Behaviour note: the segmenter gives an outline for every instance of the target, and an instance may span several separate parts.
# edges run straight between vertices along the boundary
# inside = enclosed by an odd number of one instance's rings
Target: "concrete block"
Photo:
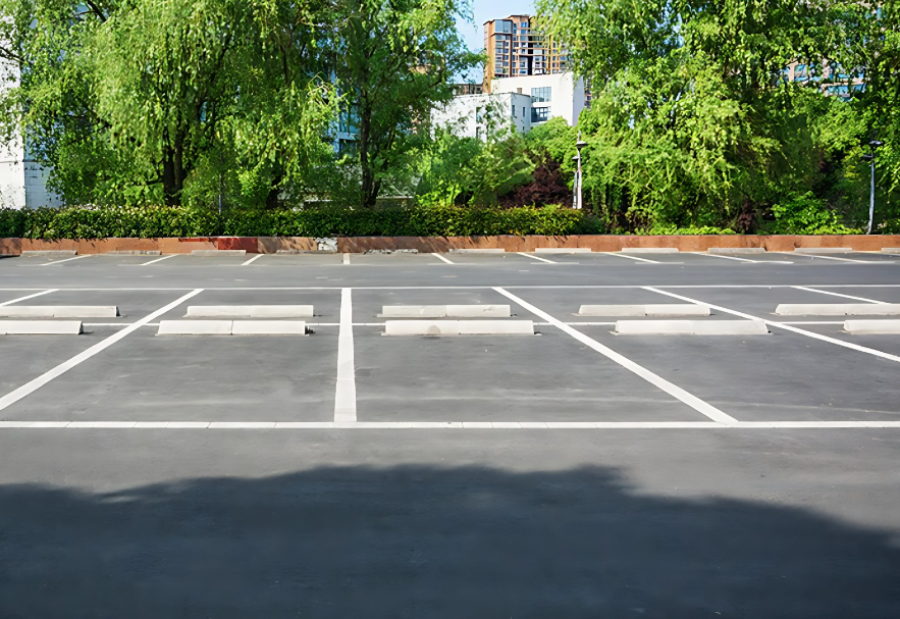
[[[385,321],[385,335],[409,335],[432,336],[465,335],[534,335],[533,321],[528,320],[484,321],[473,320],[469,321],[438,320],[405,320],[401,321]]]
[[[456,317],[467,318],[490,317],[507,317],[511,315],[509,305],[413,305],[409,306],[383,306],[381,317],[405,318],[433,318]]]
[[[157,256],[161,255],[161,250],[118,250],[106,252],[107,255],[129,255],[152,256]]]
[[[486,254],[505,253],[506,250],[503,248],[473,248],[469,249],[450,249],[448,253],[471,254]]]
[[[871,304],[834,303],[830,304],[781,304],[776,307],[775,314],[791,316],[829,316],[852,315],[900,315],[900,304]]]
[[[69,257],[77,255],[76,250],[25,250],[20,254],[24,257],[34,256],[45,257]]]
[[[0,321],[0,335],[80,335],[83,331],[81,321]]]
[[[510,317],[511,311],[509,305],[446,305],[446,313],[447,317],[476,318],[483,317],[487,318]]]
[[[900,248],[883,248],[882,247],[881,252],[888,253],[900,254]]]
[[[248,306],[189,306],[186,313],[186,317],[210,317],[237,318],[241,317],[256,318],[304,318],[313,316],[313,305],[250,305]]]
[[[814,254],[844,254],[851,253],[855,250],[849,247],[813,247],[807,248],[799,247],[794,249],[795,253],[816,255]]]
[[[306,335],[306,323],[302,321],[252,320],[248,321],[234,321],[232,327],[232,335],[236,336],[251,335],[290,336]]]
[[[157,335],[159,336],[180,335],[231,335],[233,322],[228,320],[161,320]]]
[[[246,255],[247,251],[242,249],[222,250],[216,250],[205,249],[201,250],[193,250],[190,255],[206,257],[215,256],[230,256],[228,255],[241,256]]]
[[[90,318],[113,317],[119,316],[118,308],[114,306],[22,306],[15,305],[0,307],[0,317],[29,317],[34,318],[38,317],[47,318]]]
[[[706,321],[684,320],[662,320],[632,321],[626,320],[616,322],[615,333],[621,335],[763,335],[768,334],[768,329],[764,321],[754,320],[718,320]]]
[[[644,306],[646,316],[708,316],[711,314],[709,306],[694,304],[655,304]]]
[[[693,304],[656,304],[654,305],[582,305],[578,315],[585,316],[637,317],[642,316],[710,316],[710,310],[708,306]]]
[[[729,255],[732,254],[755,254],[766,253],[767,249],[759,247],[718,247],[714,248],[709,248],[706,253],[715,254]]]
[[[395,318],[442,318],[447,316],[447,305],[402,305],[400,306],[383,306],[381,316]]]
[[[665,247],[667,248],[622,248],[621,253],[650,254],[676,253],[680,253],[678,248]]]
[[[588,248],[536,248],[534,253],[555,254],[562,254],[585,253],[592,253],[592,249]]]
[[[844,322],[844,330],[848,333],[856,335],[873,334],[887,334],[900,335],[900,320],[849,320]]]

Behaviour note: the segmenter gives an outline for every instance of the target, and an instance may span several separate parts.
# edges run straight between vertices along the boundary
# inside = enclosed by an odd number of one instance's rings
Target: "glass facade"
[[[551,87],[542,87],[538,88],[531,88],[531,95],[533,102],[551,102]]]
[[[539,107],[537,108],[532,108],[531,119],[531,123],[543,122],[549,119],[549,107]]]

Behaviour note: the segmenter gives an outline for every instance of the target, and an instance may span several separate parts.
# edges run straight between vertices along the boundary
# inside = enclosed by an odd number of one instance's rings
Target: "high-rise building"
[[[484,74],[484,87],[486,92],[490,92],[492,80],[499,78],[554,74],[566,72],[568,68],[568,59],[566,50],[546,36],[534,26],[532,17],[528,15],[512,15],[506,18],[487,21],[484,25],[484,46],[488,59]]]

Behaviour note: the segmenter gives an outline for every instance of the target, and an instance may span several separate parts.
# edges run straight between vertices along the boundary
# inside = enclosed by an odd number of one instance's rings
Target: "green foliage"
[[[593,106],[578,123],[589,146],[584,152],[586,201],[616,230],[647,230],[659,225],[680,228],[714,226],[749,232],[769,217],[771,206],[809,192],[827,203],[840,224],[857,227],[868,215],[868,188],[859,157],[872,135],[887,142],[879,153],[876,223],[897,220],[900,177],[900,4],[895,0],[874,4],[860,0],[841,0],[825,3],[798,3],[793,0],[650,0],[638,3],[627,0],[539,0],[537,4],[545,31],[566,44],[576,69],[592,83]],[[823,91],[865,78],[865,89],[851,89],[846,97],[824,97]],[[807,65],[809,77],[788,83],[786,69],[792,62]],[[557,152],[553,157],[565,166],[570,155]]]
[[[775,219],[774,223],[768,228],[769,233],[780,234],[860,234],[862,230],[849,228],[839,223],[837,216],[824,201],[815,197],[811,191],[803,195],[798,195],[781,203],[773,205],[772,209]]]
[[[30,210],[0,209],[0,236],[40,239],[126,237],[137,238],[224,235],[249,236],[451,236],[525,234],[558,235],[603,232],[600,222],[580,212],[556,206],[542,208],[526,207],[507,209],[446,206],[419,206],[408,208],[351,209],[336,207],[320,207],[301,209],[226,209],[220,223],[217,210],[170,206],[138,207],[93,206],[89,207],[46,208]]]
[[[733,235],[737,233],[731,228],[722,228],[711,226],[698,226],[680,227],[670,224],[660,224],[658,223],[648,228],[635,231],[635,234],[642,235]]]
[[[411,165],[411,153],[426,139],[430,114],[439,104],[452,99],[452,82],[455,76],[472,68],[482,57],[467,50],[457,30],[456,17],[466,17],[470,6],[463,0],[397,0],[387,3],[377,0],[334,0],[329,17],[334,27],[331,45],[335,57],[334,70],[338,85],[344,94],[348,124],[357,137],[355,148],[360,177],[359,204],[372,208],[383,186],[389,185],[399,169]]]

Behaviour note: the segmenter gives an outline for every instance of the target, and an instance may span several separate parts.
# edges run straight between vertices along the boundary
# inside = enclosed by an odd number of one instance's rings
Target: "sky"
[[[533,14],[533,0],[473,0],[474,10],[474,25],[459,21],[458,26],[469,48],[474,51],[481,50],[483,46],[483,23],[491,19],[501,18],[516,14]],[[480,69],[474,77],[477,82],[482,78]]]

